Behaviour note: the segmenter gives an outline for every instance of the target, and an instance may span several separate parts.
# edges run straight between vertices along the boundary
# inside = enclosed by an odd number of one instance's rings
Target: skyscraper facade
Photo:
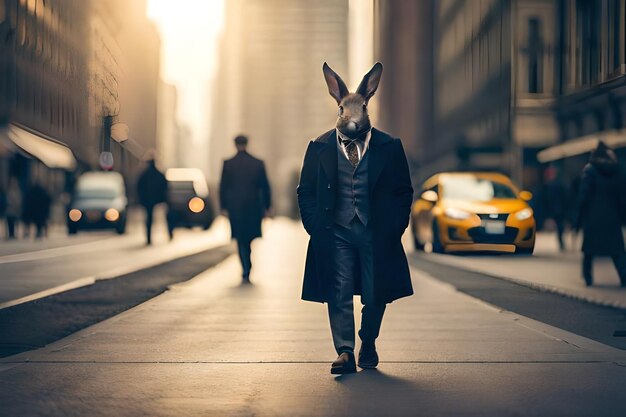
[[[266,160],[270,180],[276,191],[275,207],[279,213],[292,213],[295,205],[295,182],[308,141],[334,126],[337,112],[336,104],[328,94],[321,69],[325,61],[348,81],[348,0],[321,0],[313,2],[305,0],[234,0],[226,2],[226,18],[220,56],[220,69],[217,80],[211,139],[211,181],[218,181],[221,168],[221,160],[234,152],[232,140],[237,133],[249,134],[251,152]]]

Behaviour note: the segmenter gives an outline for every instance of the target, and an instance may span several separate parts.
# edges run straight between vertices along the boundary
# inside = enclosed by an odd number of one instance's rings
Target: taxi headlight
[[[118,220],[120,216],[119,211],[113,208],[110,208],[106,210],[104,215],[105,219],[109,221],[110,222],[114,222]]]
[[[71,209],[68,214],[69,219],[73,222],[78,222],[82,217],[82,213],[80,210],[76,209]]]
[[[515,214],[516,219],[521,221],[526,220],[533,216],[533,212],[532,209],[528,208],[526,208],[519,211]]]
[[[472,214],[469,212],[462,210],[454,208],[447,208],[444,210],[444,214],[448,217],[452,219],[459,220],[464,220],[470,218]]]
[[[189,210],[194,213],[199,213],[204,209],[205,205],[204,201],[201,198],[197,197],[193,197],[193,198],[189,200],[188,205]]]

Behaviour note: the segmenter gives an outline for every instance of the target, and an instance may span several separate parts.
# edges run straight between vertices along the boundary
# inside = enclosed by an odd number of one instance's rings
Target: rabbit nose
[[[355,131],[356,131],[358,126],[357,125],[354,121],[350,121],[347,125],[348,130]]]

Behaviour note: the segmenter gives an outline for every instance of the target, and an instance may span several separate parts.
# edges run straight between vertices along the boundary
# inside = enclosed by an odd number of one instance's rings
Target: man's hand
[[[269,208],[271,209],[267,209],[264,214],[264,217],[267,218],[273,219],[274,218],[274,214],[273,209]]]

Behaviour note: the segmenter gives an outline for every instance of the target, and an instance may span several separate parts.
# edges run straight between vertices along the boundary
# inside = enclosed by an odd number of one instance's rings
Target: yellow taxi
[[[423,183],[420,196],[414,203],[412,209],[412,230],[416,249],[440,253],[449,252],[495,252],[532,254],[535,243],[536,225],[533,212],[527,202],[533,197],[529,191],[520,191],[505,174],[493,173],[467,172],[446,172],[434,175]]]

